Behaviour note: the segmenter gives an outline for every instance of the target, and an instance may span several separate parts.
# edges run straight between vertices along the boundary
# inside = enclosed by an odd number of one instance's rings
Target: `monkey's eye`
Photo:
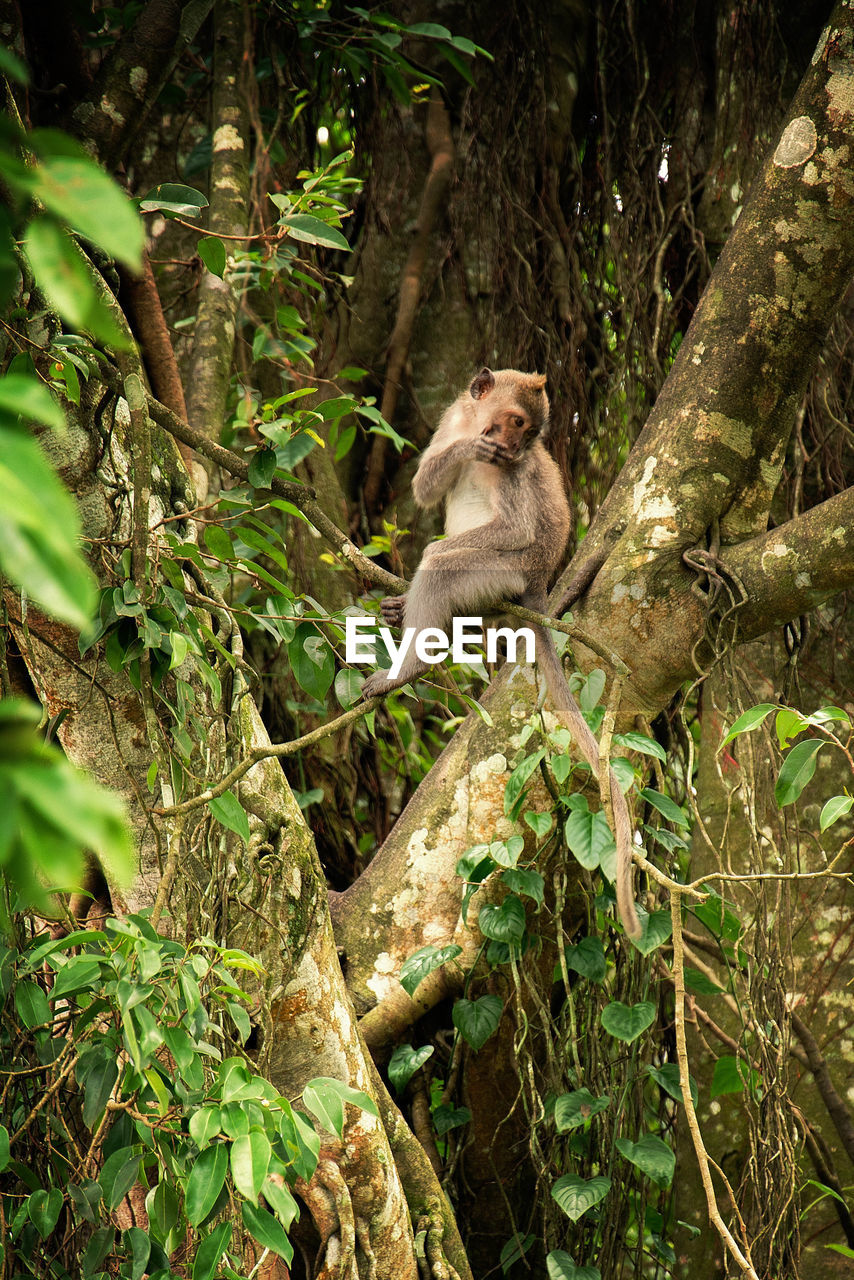
[[[516,415],[514,418],[514,424],[517,428],[522,429],[526,425],[523,417]]]

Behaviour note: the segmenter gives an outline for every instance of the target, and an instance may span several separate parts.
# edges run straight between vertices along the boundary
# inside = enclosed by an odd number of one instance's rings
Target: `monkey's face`
[[[490,414],[481,432],[482,436],[501,445],[510,457],[514,457],[520,454],[538,439],[539,432],[521,406],[511,406]]]
[[[485,367],[474,379],[469,389],[471,397],[477,402],[476,413],[481,435],[501,446],[502,452],[509,458],[519,456],[547,431],[549,410],[548,400],[545,393],[545,376],[520,373],[514,370],[492,371]]]

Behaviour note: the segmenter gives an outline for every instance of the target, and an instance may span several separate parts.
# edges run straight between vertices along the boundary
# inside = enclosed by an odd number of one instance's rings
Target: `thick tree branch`
[[[215,41],[212,116],[214,124],[208,227],[212,232],[232,237],[249,235],[249,114],[246,88],[244,47],[245,40],[243,7],[228,0],[214,0]],[[205,270],[200,285],[187,394],[187,417],[194,428],[218,440],[223,423],[230,380],[238,304],[236,267],[230,262],[223,279]]]
[[[849,160],[854,141],[854,97],[849,90],[854,69],[854,12],[842,1],[836,7],[764,167],[725,246],[650,417],[593,526],[611,525],[617,512],[630,518],[626,539],[634,553],[697,543],[715,517],[720,517],[724,542],[731,543],[763,530],[795,416],[825,335],[854,274],[854,175]]]
[[[831,596],[854,585],[854,486],[783,525],[723,551],[720,558],[723,566],[739,580],[747,596],[747,602],[738,612],[739,637],[745,640],[754,638],[811,610]]]

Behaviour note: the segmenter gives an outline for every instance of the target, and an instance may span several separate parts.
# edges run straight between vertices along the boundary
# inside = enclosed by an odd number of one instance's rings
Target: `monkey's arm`
[[[456,482],[463,466],[475,456],[478,437],[458,439],[444,446],[436,437],[422,456],[413,481],[413,495],[418,505],[425,508],[437,505]]]

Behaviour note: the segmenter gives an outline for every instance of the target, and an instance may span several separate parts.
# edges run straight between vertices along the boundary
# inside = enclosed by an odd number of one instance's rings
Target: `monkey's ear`
[[[471,383],[470,388],[470,393],[473,399],[479,400],[489,393],[493,388],[495,383],[495,379],[492,371],[488,368],[484,367]]]
[[[547,375],[534,375],[531,381],[531,385],[534,390],[544,390],[547,380]]]

